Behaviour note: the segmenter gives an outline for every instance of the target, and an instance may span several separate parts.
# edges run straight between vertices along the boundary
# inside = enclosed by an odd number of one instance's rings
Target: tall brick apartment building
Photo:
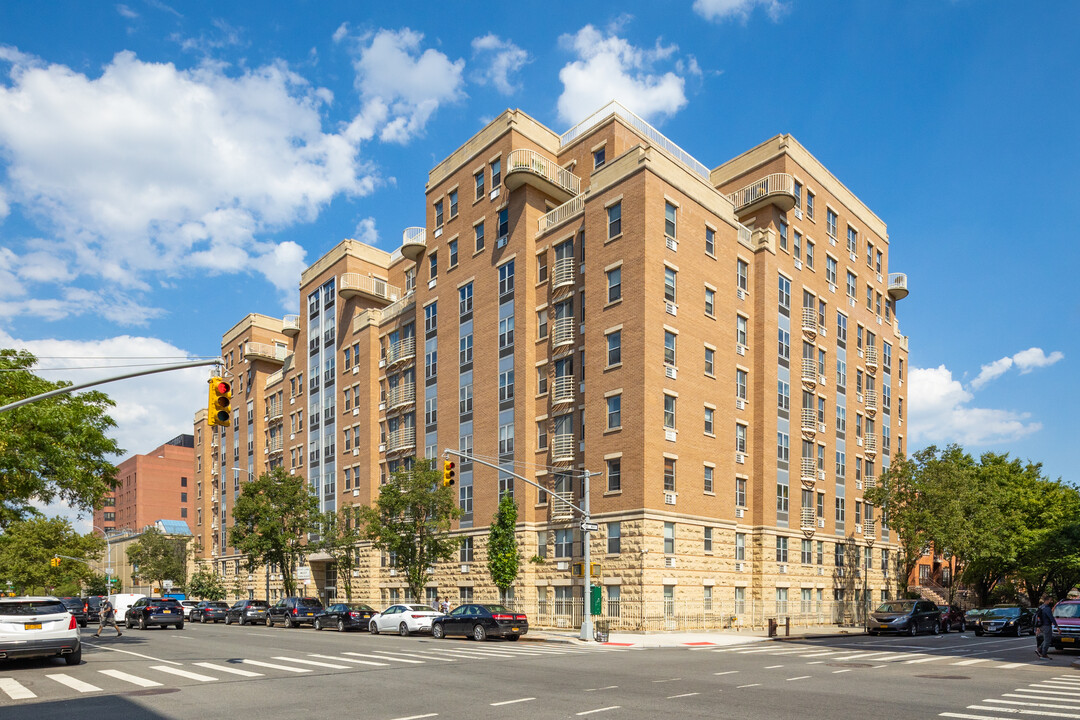
[[[117,530],[139,531],[161,519],[183,521],[191,525],[195,498],[195,481],[192,470],[195,454],[192,434],[181,434],[146,454],[136,454],[122,461],[117,467],[117,488],[105,497],[101,507],[96,509],[93,516],[94,532],[100,534]]]
[[[194,527],[201,545],[242,593],[279,595],[278,575],[247,577],[225,535],[231,504],[247,476],[278,464],[306,478],[325,509],[370,502],[391,472],[452,446],[537,480],[543,492],[479,464],[459,464],[460,557],[437,568],[429,592],[460,600],[496,596],[485,569],[486,527],[504,491],[517,499],[523,563],[513,599],[537,613],[572,614],[583,587],[571,574],[582,553],[580,530],[566,503],[583,495],[582,470],[598,472],[591,480],[592,550],[609,615],[626,618],[657,615],[671,628],[687,617],[756,619],[777,614],[851,614],[863,598],[877,600],[895,585],[895,538],[862,495],[903,444],[907,338],[900,333],[895,302],[906,295],[906,276],[889,273],[887,226],[790,135],[780,135],[710,170],[632,113],[614,102],[561,136],[519,111],[506,111],[430,171],[423,226],[404,229],[401,247],[390,254],[349,239],[341,242],[302,274],[300,316],[249,315],[223,336],[222,352],[234,381],[234,425],[215,435],[196,417],[200,509]],[[313,553],[308,591],[342,595],[339,574],[349,571],[354,594],[382,604],[405,596],[405,585],[380,553],[361,548],[355,568],[339,568]]]

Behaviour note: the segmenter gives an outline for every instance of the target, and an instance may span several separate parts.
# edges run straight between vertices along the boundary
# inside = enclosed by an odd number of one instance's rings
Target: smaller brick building
[[[95,510],[93,522],[97,534],[116,530],[139,530],[161,519],[188,522],[193,500],[194,439],[191,434],[181,434],[146,454],[138,454],[126,459],[117,466],[118,487],[104,499],[101,507]]]

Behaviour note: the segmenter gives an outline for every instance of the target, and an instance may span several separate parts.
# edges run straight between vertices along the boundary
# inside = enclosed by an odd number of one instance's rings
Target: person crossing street
[[[99,628],[93,637],[99,638],[102,630],[111,625],[117,632],[117,637],[121,637],[122,633],[119,629],[116,623],[114,609],[107,597],[102,599],[99,611]]]
[[[1043,601],[1037,610],[1035,620],[1036,634],[1041,637],[1041,642],[1037,650],[1037,655],[1043,659],[1050,659],[1048,654],[1052,644],[1053,628],[1059,624],[1053,614],[1053,609],[1051,600],[1049,596],[1043,596]]]

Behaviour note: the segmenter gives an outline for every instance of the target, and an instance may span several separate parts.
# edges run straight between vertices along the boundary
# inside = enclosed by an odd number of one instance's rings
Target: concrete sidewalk
[[[640,633],[628,632],[614,632],[609,635],[607,646],[640,648],[713,646],[717,647],[743,645],[773,640],[798,640],[825,637],[841,637],[849,635],[860,635],[864,632],[862,627],[828,625],[793,629],[790,635],[785,636],[783,627],[778,628],[778,637],[769,638],[767,630],[754,630]],[[579,638],[580,630],[531,630],[527,635],[521,636],[523,640],[587,645],[597,643],[586,643]]]

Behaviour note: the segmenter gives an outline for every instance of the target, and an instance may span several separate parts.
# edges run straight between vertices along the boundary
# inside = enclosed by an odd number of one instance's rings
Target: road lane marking
[[[399,658],[382,655],[377,655],[352,652],[346,652],[342,653],[345,655],[371,658],[379,660],[387,660],[412,664],[424,664],[424,661]]]
[[[1080,684],[1080,678],[1073,677],[1069,676],[1060,676],[1052,679],[1062,681],[1073,683],[1076,684]]]
[[[1005,693],[1002,697],[1012,697],[1026,699],[1035,699],[1052,700],[1064,702],[1080,702],[1080,701],[1071,697],[1058,697],[1054,694],[1043,694],[1043,691],[1031,690],[1023,690],[1016,693]]]
[[[99,672],[105,675],[143,687],[152,687],[161,686],[161,683],[113,669],[101,670]]]
[[[942,656],[930,656],[932,657],[921,658],[910,660],[902,661],[906,664],[910,664],[931,662],[937,660],[942,659]]]
[[[701,693],[695,692],[687,693],[677,695],[669,696],[665,699],[674,699],[693,696],[699,695]]]
[[[969,659],[956,662],[950,664],[957,666],[965,666],[972,665],[988,661],[984,658],[976,658],[974,659]]]
[[[139,653],[106,646],[93,644],[94,643],[84,642],[83,645],[94,648],[127,654],[162,663],[173,665],[183,665],[179,662],[176,662]]]
[[[12,700],[29,699],[37,697],[37,695],[12,678],[0,678],[0,689],[8,695]]]
[[[392,720],[421,720],[425,718],[437,717],[439,713],[431,713],[427,714],[409,716],[405,717],[395,718]]]
[[[997,669],[1011,669],[1025,665],[1029,663],[1017,662],[1013,663],[1004,664],[996,666]]]
[[[526,698],[521,698],[513,700],[498,702],[490,703],[490,706],[494,707],[507,705],[519,703],[524,702],[532,701],[536,699],[535,697],[528,697]]]
[[[151,666],[151,669],[202,682],[207,682],[216,681],[217,678],[176,668],[165,666]]]
[[[307,673],[312,671],[308,668],[300,668],[270,663],[248,659],[241,659],[239,663],[274,669],[283,670],[288,672],[301,673]]]
[[[760,686],[760,683],[754,683],[750,684],[742,685],[736,687],[736,689],[748,688],[751,687]]]
[[[389,665],[389,663],[363,660],[318,654],[308,654],[312,657],[320,658],[330,660],[335,660],[357,664],[384,667]]]
[[[272,659],[309,665],[334,669],[349,669],[350,666],[331,663],[284,656],[274,656]]]
[[[833,671],[833,674],[844,673],[849,672],[852,670],[850,669],[840,669],[842,670],[837,670]]]
[[[812,661],[806,663],[807,665],[816,664],[824,664],[825,661]]]
[[[436,660],[446,662],[454,662],[456,659],[450,658],[439,657],[436,655],[432,655],[416,653],[393,653],[382,651],[374,651],[380,655],[385,655],[392,656],[403,655],[407,657],[420,658],[423,660]],[[389,657],[386,659],[394,659],[393,657]]]
[[[820,652],[816,652],[800,655],[800,657],[819,657],[834,654],[839,651],[829,650],[831,651]]]
[[[263,677],[262,673],[243,670],[237,668],[219,665],[208,662],[195,662],[194,665],[208,669],[233,674],[244,677]]]
[[[1065,709],[1080,710],[1080,706],[1074,705],[1064,705],[1049,703],[1042,703],[1026,702],[1011,700],[989,699],[985,699],[981,702],[988,703],[1007,704],[1057,709]]]
[[[798,677],[787,678],[786,681],[792,681],[810,678],[811,676],[796,676]]]
[[[715,672],[714,675],[718,676],[732,674],[740,672],[737,670],[728,670],[730,671]]]
[[[1033,684],[1028,686],[1030,688],[1036,689],[1048,692],[1054,692],[1054,694],[1059,694],[1071,696],[1080,697],[1080,692],[1074,692],[1070,690],[1064,690],[1060,688],[1064,687],[1059,685],[1039,684]]]
[[[622,706],[610,706],[608,707],[600,708],[592,710],[576,713],[577,716],[581,716],[618,709]]]
[[[1000,720],[1000,717],[992,716],[979,715],[944,712],[939,715],[939,717],[943,717],[956,718],[960,720]]]
[[[1040,683],[1068,688],[1080,689],[1076,684],[1071,682],[1054,679],[1039,681]]]
[[[975,710],[982,710],[1021,715],[1028,715],[1045,716],[1063,718],[1080,718],[1080,714],[1074,713],[1053,712],[1048,710],[1028,710],[1020,708],[1009,708],[978,705],[969,705],[966,709]]]
[[[101,688],[64,674],[50,674],[45,676],[68,687],[80,693],[101,691]]]
[[[672,678],[668,679],[662,679],[654,680],[651,682],[656,683],[663,683],[681,680],[681,678]]]
[[[619,687],[616,685],[611,685],[613,686],[608,686],[600,688],[593,688],[584,690],[584,692],[602,691],[603,690],[617,689]]]
[[[782,664],[780,665],[765,666],[763,669],[775,669],[784,667]]]

